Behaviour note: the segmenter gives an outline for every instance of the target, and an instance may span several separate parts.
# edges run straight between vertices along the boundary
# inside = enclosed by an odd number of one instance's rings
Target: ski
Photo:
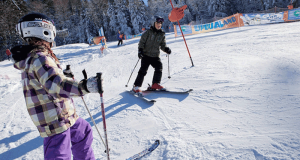
[[[150,99],[149,99],[143,96],[144,95],[139,95],[135,93],[132,91],[128,91],[129,93],[138,98],[146,102],[150,103],[154,103],[157,101]]]
[[[178,90],[145,90],[141,92],[143,93],[147,93],[151,92],[160,93],[170,93],[181,94],[185,94],[189,93],[193,91],[193,89],[189,89],[189,90],[182,91]]]
[[[147,148],[144,150],[136,154],[131,157],[126,159],[127,160],[136,160],[141,158],[150,153],[154,150],[159,146],[160,142],[161,141],[157,140],[148,148]]]

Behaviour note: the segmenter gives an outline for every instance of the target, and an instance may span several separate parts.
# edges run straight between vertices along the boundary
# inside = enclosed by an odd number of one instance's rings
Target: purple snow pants
[[[92,129],[89,123],[85,120],[81,118],[78,118],[75,124],[67,130],[65,132],[52,136],[44,138],[44,159],[47,160],[71,160],[71,157],[73,153],[73,160],[95,160],[94,154],[91,145],[93,140]],[[72,143],[72,148],[71,146]]]

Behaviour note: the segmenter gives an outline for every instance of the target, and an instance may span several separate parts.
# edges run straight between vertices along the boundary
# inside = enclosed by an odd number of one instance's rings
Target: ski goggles
[[[164,19],[162,18],[158,18],[157,17],[156,22],[161,23],[165,22],[164,21]]]

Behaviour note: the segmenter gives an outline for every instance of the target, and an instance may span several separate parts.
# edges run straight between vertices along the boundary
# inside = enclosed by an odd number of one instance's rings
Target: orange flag
[[[168,16],[169,20],[172,22],[176,22],[180,20],[184,17],[184,11],[187,7],[187,5],[185,5],[179,8],[173,8],[173,9],[169,15]]]
[[[94,37],[93,40],[96,45],[98,45],[100,42],[104,37],[105,36],[102,36],[98,37]]]

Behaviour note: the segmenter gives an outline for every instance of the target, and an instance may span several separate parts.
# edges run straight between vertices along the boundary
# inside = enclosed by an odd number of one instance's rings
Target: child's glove
[[[82,86],[84,90],[90,93],[99,93],[98,90],[98,86],[97,77],[89,77],[91,78],[81,80]]]

